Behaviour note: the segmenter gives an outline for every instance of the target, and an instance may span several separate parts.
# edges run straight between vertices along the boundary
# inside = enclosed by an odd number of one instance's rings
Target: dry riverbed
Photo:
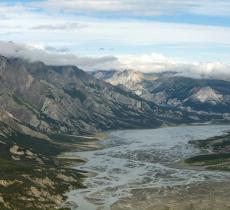
[[[108,140],[98,142],[100,146],[96,150],[73,152],[70,157],[79,157],[86,161],[80,164],[76,164],[74,168],[84,171],[90,172],[90,176],[86,178],[84,184],[88,188],[75,190],[67,194],[69,202],[76,203],[79,207],[72,210],[225,210],[230,209],[230,203],[228,199],[230,195],[230,172],[212,171],[207,170],[202,166],[187,165],[181,160],[186,159],[201,153],[201,149],[189,143],[191,140],[204,139],[223,134],[229,129],[229,125],[200,125],[198,126],[184,126],[146,130],[131,130],[110,132]]]
[[[230,182],[201,182],[199,183],[179,186],[169,187],[154,188],[144,189],[133,189],[131,192],[132,196],[120,199],[119,201],[112,205],[112,210],[230,210],[230,199],[229,201],[230,194]]]

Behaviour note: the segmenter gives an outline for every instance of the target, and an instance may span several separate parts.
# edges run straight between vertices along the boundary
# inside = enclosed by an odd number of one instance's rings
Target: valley
[[[83,182],[87,189],[75,190],[67,194],[70,201],[79,205],[76,210],[95,210],[99,209],[104,210],[121,210],[135,209],[148,210],[152,209],[160,210],[164,209],[177,210],[175,209],[184,210],[203,209],[216,210],[218,209],[227,210],[230,204],[227,198],[229,194],[229,182],[230,174],[219,169],[213,170],[208,170],[204,168],[183,164],[183,160],[187,159],[195,155],[200,155],[204,152],[197,147],[195,147],[190,142],[199,139],[215,138],[212,136],[224,135],[229,129],[229,125],[192,125],[188,126],[166,127],[156,129],[142,130],[133,130],[113,131],[108,133],[108,138],[101,142],[102,149],[91,151],[75,152],[68,154],[72,157],[82,157],[86,162],[80,165],[76,165],[75,169],[86,171],[92,175]],[[226,139],[229,144],[230,140]]]
[[[149,83],[144,80],[140,73],[135,73],[131,78],[131,84],[135,81],[141,82],[144,87],[151,87],[160,94],[167,90],[168,95],[177,93],[181,96],[193,99],[195,95],[203,105],[195,103],[192,109],[159,102],[153,92],[150,98],[137,91],[133,89],[136,85],[111,84],[95,75],[90,74],[74,66],[51,66],[41,62],[32,62],[19,58],[7,58],[0,55],[0,165],[1,169],[0,190],[0,209],[5,210],[52,210],[58,208],[62,210],[77,209],[87,210],[98,209],[125,209],[122,200],[135,198],[135,192],[140,192],[148,197],[151,195],[144,189],[151,188],[153,197],[155,187],[178,189],[185,184],[189,186],[197,183],[207,178],[214,181],[220,178],[224,183],[226,174],[206,171],[210,169],[215,170],[228,170],[229,155],[228,150],[228,136],[223,136],[221,142],[212,137],[222,133],[229,128],[228,91],[229,83],[225,81],[199,80],[174,77],[174,73],[157,74],[158,80],[152,75],[148,75],[148,82],[157,80],[157,83]],[[214,153],[200,157],[199,151],[208,151],[210,146],[196,140],[210,138],[210,143]],[[202,167],[202,171],[187,169],[190,167]],[[206,166],[210,158],[215,164]],[[115,73],[108,71],[106,77],[110,77]],[[176,98],[166,99],[176,102]],[[183,164],[176,163],[183,160]],[[184,90],[183,95],[179,90]],[[217,145],[220,151],[216,151]]]
[[[29,0],[0,0],[0,210],[230,210],[230,33],[230,0],[206,0],[200,1],[182,0]]]

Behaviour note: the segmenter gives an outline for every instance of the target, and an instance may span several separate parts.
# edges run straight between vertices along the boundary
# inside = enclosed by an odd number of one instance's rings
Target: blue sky
[[[219,62],[228,63],[230,59],[230,0],[160,0],[56,0],[33,0],[2,0],[0,3],[0,41],[5,42],[11,41],[17,44],[47,53],[66,54],[82,57],[107,57],[126,58],[143,57],[152,60],[160,57],[154,55],[161,55],[165,57],[164,61],[155,61],[155,63],[168,61],[169,63],[180,62]],[[150,68],[147,64],[145,68]],[[134,66],[130,64],[130,68]]]

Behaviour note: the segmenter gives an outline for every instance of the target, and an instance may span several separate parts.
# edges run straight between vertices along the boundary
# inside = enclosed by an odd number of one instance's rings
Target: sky
[[[107,0],[0,0],[0,54],[8,56],[20,56],[32,60],[41,60],[49,64],[67,64],[76,65],[87,70],[119,68],[127,68],[144,71],[168,70],[187,67],[202,69],[207,72],[228,72],[230,56],[230,0]]]

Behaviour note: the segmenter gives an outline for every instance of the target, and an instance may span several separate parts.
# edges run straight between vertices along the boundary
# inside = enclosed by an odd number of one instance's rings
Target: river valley
[[[192,209],[196,209],[199,202],[200,209],[211,209],[210,205],[216,210],[220,208],[221,210],[230,209],[230,204],[225,198],[229,193],[230,186],[228,182],[230,179],[230,173],[217,171],[199,170],[183,166],[180,162],[184,159],[202,152],[187,142],[191,140],[204,139],[214,136],[220,135],[230,130],[230,125],[185,125],[176,127],[165,127],[156,129],[140,130],[131,130],[113,131],[108,133],[108,138],[100,142],[103,146],[100,150],[76,152],[69,154],[72,156],[77,156],[87,160],[86,164],[74,166],[75,168],[89,172],[92,175],[84,181],[86,189],[75,190],[68,193],[68,201],[76,203],[79,207],[73,210],[125,210],[132,209],[141,210]],[[225,205],[220,207],[218,202],[222,204],[221,199],[226,200]],[[213,203],[213,198],[217,199],[216,203]],[[201,203],[205,200],[207,202]]]

